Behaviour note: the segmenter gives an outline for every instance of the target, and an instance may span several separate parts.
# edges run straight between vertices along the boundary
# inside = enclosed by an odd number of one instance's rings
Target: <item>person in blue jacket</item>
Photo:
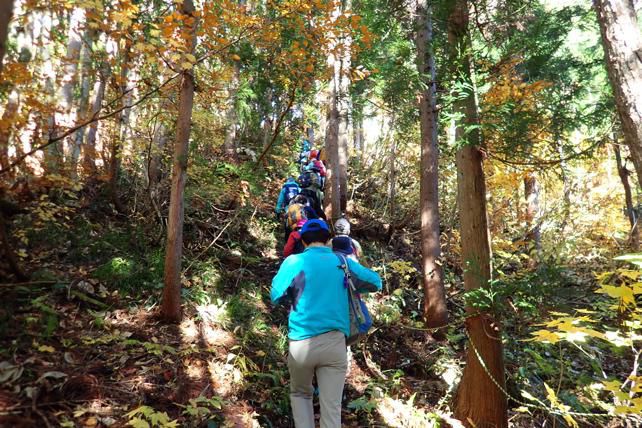
[[[272,282],[271,299],[274,304],[289,300],[291,307],[288,323],[289,350],[288,365],[290,376],[290,396],[293,416],[296,428],[314,428],[313,391],[312,379],[315,373],[319,389],[320,417],[320,428],[339,428],[341,424],[341,402],[347,367],[347,353],[345,339],[350,333],[348,301],[348,291],[345,286],[341,259],[326,245],[330,237],[329,227],[322,219],[307,220],[300,231],[305,247],[303,253],[290,256],[284,260]],[[358,291],[379,291],[382,284],[379,274],[348,258],[347,262],[351,273],[353,282]]]
[[[285,209],[291,200],[300,193],[300,188],[293,176],[289,176],[283,185],[279,194],[276,205],[275,209],[275,213],[279,215],[285,211]]]

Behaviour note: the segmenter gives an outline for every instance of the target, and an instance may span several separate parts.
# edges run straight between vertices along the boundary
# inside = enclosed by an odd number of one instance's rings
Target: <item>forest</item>
[[[638,221],[642,207],[642,0],[1,0],[0,11],[0,427],[294,427],[288,361],[290,307],[272,303],[269,289],[284,259],[289,220],[279,207],[288,177],[298,178],[312,150],[325,169],[318,213],[337,234],[337,220],[347,218],[351,237],[360,242],[359,263],[379,274],[382,291],[362,296],[374,324],[352,349],[341,404],[341,427],[642,427],[642,259]]]

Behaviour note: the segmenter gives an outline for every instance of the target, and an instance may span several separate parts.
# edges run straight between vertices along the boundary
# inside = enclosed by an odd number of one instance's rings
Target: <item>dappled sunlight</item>
[[[228,302],[218,299],[214,303],[202,305],[197,305],[196,308],[197,313],[204,323],[210,325],[217,325],[223,327],[227,326],[230,321],[228,310]]]
[[[185,369],[185,373],[189,378],[194,379],[202,379],[205,374],[205,368],[202,360],[198,359],[192,360],[184,360]]]
[[[210,359],[207,364],[211,382],[216,394],[224,398],[227,398],[235,394],[239,389],[243,382],[244,378],[240,370],[235,365],[230,362],[224,362],[214,359]],[[228,358],[228,361],[232,361],[232,359]]]
[[[388,397],[384,397],[376,400],[376,410],[388,427],[397,428],[436,428],[440,426],[440,417],[434,413],[430,413],[413,405],[414,395],[407,401],[405,401]]]
[[[181,322],[180,327],[182,341],[184,344],[189,343],[194,343],[198,338],[199,334],[199,330],[197,324],[193,318],[186,318]]]

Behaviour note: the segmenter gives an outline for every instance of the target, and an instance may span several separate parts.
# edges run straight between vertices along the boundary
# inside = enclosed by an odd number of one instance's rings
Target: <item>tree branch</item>
[[[500,162],[510,165],[523,166],[547,166],[560,164],[573,159],[585,156],[604,143],[603,141],[598,140],[586,149],[576,153],[573,153],[566,157],[561,157],[558,159],[539,159],[537,158],[532,161],[514,161],[503,158],[489,151],[486,151],[488,157],[495,159]]]
[[[5,174],[23,161],[23,160],[41,150],[64,139],[78,130],[92,123],[112,117],[126,109],[137,106],[142,103],[182,74],[183,73],[175,73],[161,84],[148,91],[133,103],[125,105],[110,112],[99,116],[98,114],[104,107],[96,111],[93,116],[89,119],[71,127],[61,134],[56,136],[50,136],[47,142],[39,146],[20,156],[5,168],[0,169],[0,176]],[[197,59],[194,65],[202,63],[206,59],[227,49],[242,40],[254,34],[259,31],[262,27],[255,27],[218,49],[210,51]],[[123,94],[117,99],[122,98]]]
[[[258,159],[257,158],[256,164],[259,165],[263,159],[267,154],[271,148],[275,141],[279,133],[280,128],[283,121],[288,112],[290,111],[295,99],[295,94],[297,87],[295,84],[291,92],[289,101],[287,106],[281,114],[277,121],[277,123],[270,142],[266,145]]]

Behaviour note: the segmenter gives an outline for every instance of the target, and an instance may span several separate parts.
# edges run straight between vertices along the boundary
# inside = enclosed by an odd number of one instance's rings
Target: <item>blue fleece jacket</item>
[[[290,256],[285,259],[272,282],[271,299],[273,303],[279,303],[286,296],[290,296],[292,305],[289,317],[289,338],[293,340],[302,340],[334,330],[342,331],[346,336],[350,334],[348,304],[348,292],[344,284],[344,275],[339,257],[328,247],[308,247],[303,253]],[[379,275],[355,261],[347,259],[354,285],[360,292],[380,290],[382,285]]]

